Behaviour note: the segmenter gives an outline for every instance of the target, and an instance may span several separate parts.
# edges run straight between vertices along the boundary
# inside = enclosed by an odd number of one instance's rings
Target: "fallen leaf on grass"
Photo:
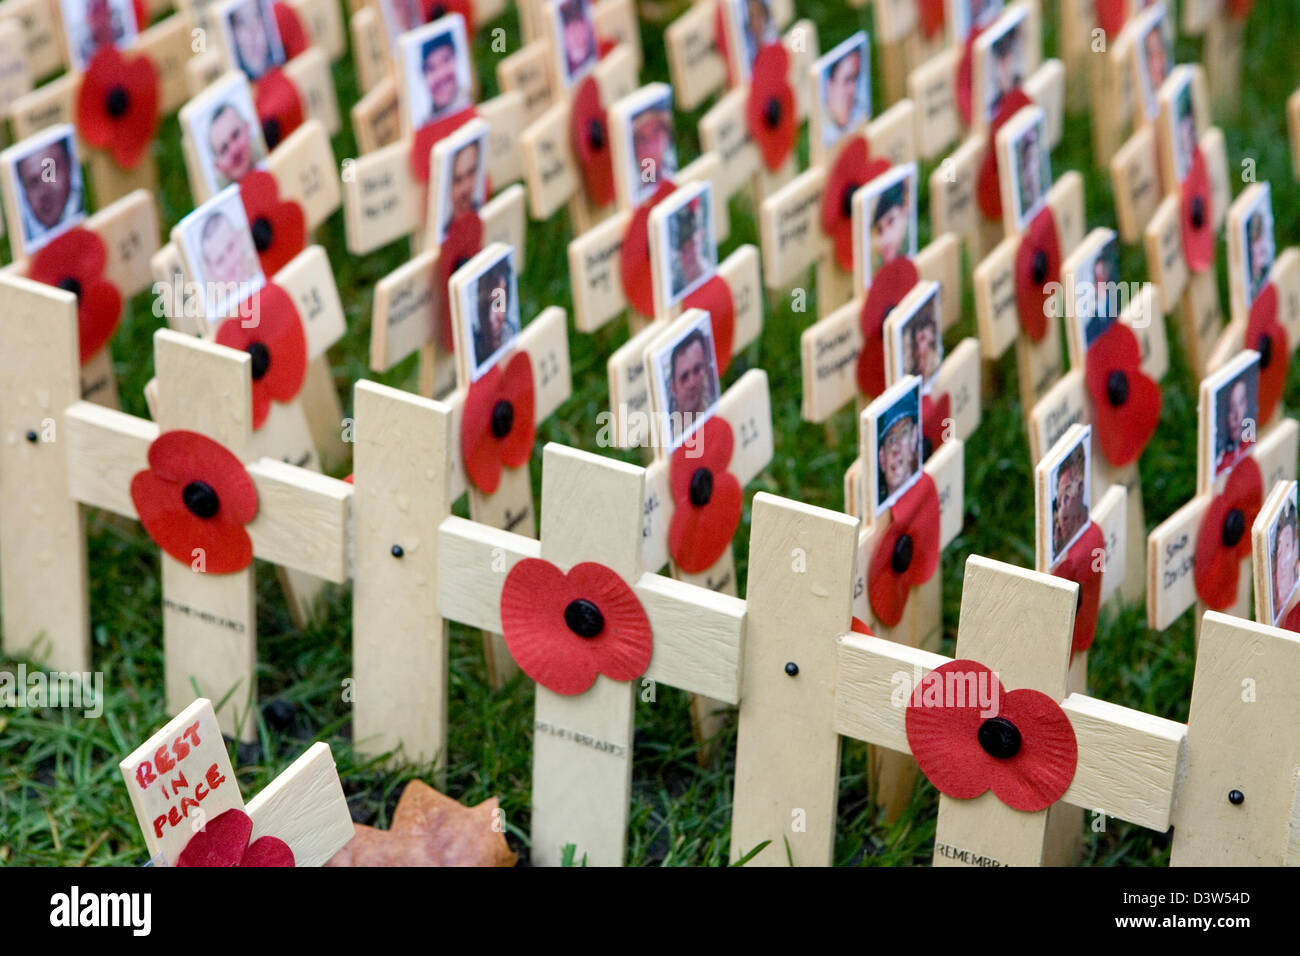
[[[518,855],[510,850],[499,825],[498,799],[494,796],[474,807],[466,807],[419,780],[413,780],[403,789],[389,830],[382,830],[363,825],[357,825],[355,838],[330,859],[326,865],[342,867],[461,866],[514,866]]]

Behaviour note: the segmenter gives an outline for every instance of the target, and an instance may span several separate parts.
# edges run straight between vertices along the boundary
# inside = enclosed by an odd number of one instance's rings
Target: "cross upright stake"
[[[151,857],[157,865],[176,866],[190,841],[228,811],[246,814],[252,822],[248,845],[268,836],[287,845],[295,867],[321,866],[352,839],[355,831],[328,744],[316,742],[245,806],[210,699],[196,699],[118,765]]]
[[[523,559],[540,558],[567,573],[580,562],[598,562],[630,588],[647,616],[653,637],[652,657],[642,679],[616,680],[599,673],[585,691],[565,696],[538,684],[535,703],[532,834],[532,859],[543,865],[558,865],[568,843],[591,865],[623,865],[630,789],[633,721],[638,690],[658,682],[732,703],[738,702],[745,602],[642,570],[642,535],[645,470],[551,443],[544,451],[540,542],[450,516],[439,529],[439,608],[444,617],[491,631],[502,631],[502,604],[510,578]],[[547,664],[564,667],[559,639]]]
[[[167,330],[155,333],[155,366],[159,384],[156,423],[80,401],[50,413],[62,437],[40,466],[52,489],[67,488],[67,496],[51,496],[49,515],[16,515],[5,536],[34,546],[39,535],[17,531],[13,525],[55,527],[38,548],[60,580],[63,594],[86,594],[85,537],[68,533],[80,524],[79,508],[83,503],[131,518],[140,517],[131,486],[141,473],[155,474],[149,456],[159,435],[180,431],[196,432],[207,449],[214,442],[238,458],[245,455],[251,431],[251,356]],[[200,502],[150,496],[140,500],[180,543],[189,559],[186,564],[163,551],[162,564],[165,680],[172,709],[179,710],[192,695],[192,680],[221,700],[233,690],[230,704],[222,710],[223,730],[251,741],[255,728],[246,711],[256,698],[254,590],[251,560],[240,569],[215,574],[226,548],[203,537],[210,525],[173,522],[204,522],[223,513],[219,494]],[[243,526],[254,556],[339,583],[348,578],[347,531],[351,486],[269,458],[241,465],[256,492],[256,515]],[[75,364],[66,368],[62,345],[55,351],[34,350],[31,343],[46,336],[64,344],[75,340],[76,301],[66,293],[20,279],[0,278],[7,352],[14,362],[48,361],[48,366],[30,371],[34,393],[10,392],[18,406],[33,413],[46,389],[64,395],[75,378]],[[5,621],[27,622],[27,632],[6,628],[6,647],[23,648],[43,630],[53,645],[88,659],[88,622],[32,603],[41,593],[37,587],[7,590]],[[4,553],[6,574],[15,573],[14,562],[31,558]],[[185,485],[214,480],[206,471]],[[188,457],[181,473],[199,468]],[[12,452],[20,435],[4,443]]]

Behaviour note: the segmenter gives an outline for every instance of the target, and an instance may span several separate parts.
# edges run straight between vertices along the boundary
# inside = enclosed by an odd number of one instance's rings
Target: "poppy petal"
[[[598,672],[616,681],[629,681],[640,677],[649,666],[653,648],[651,627],[646,613],[634,591],[621,577],[604,565],[594,562],[583,562],[573,566],[568,575],[568,582],[573,594],[596,604],[604,617],[605,627],[596,638],[580,638],[592,648]]]
[[[239,864],[247,846],[252,830],[252,819],[240,809],[230,808],[205,823],[204,827],[193,835],[179,855],[176,865],[180,867],[232,867]]]
[[[285,2],[274,2],[272,9],[277,29],[279,33],[286,57],[291,60],[306,50],[310,44],[310,39],[303,23],[295,10]]]
[[[1182,232],[1184,251],[1188,266],[1195,273],[1205,272],[1215,261],[1215,238],[1211,188],[1207,161],[1199,146],[1194,153],[1191,166],[1181,187]]]
[[[460,437],[462,458],[468,479],[477,488],[486,494],[495,493],[500,481],[502,463],[498,441],[492,433],[493,412],[502,395],[503,371],[498,363],[490,368],[469,386],[463,408]]]
[[[963,125],[967,127],[971,125],[973,113],[973,55],[974,45],[981,31],[973,30],[964,44],[957,66],[954,85],[956,106]]]
[[[116,287],[101,276],[107,262],[107,248],[100,235],[82,227],[74,227],[40,249],[33,257],[28,267],[28,278],[48,285],[74,289],[78,296],[78,325],[80,361],[83,365],[106,345],[118,327],[121,318],[123,299]]]
[[[1075,582],[1080,585],[1080,597],[1075,622],[1072,649],[1076,652],[1087,650],[1093,642],[1099,610],[1102,578],[1102,570],[1098,568],[1095,558],[1098,552],[1105,553],[1105,540],[1100,528],[1095,522],[1091,522],[1081,536],[1071,547],[1062,561],[1052,572],[1056,576]]]
[[[854,616],[851,623],[851,632],[858,633],[873,637],[873,633],[864,621],[858,617]]]
[[[292,850],[284,841],[272,836],[263,836],[248,846],[238,865],[242,867],[295,867],[295,862]]]
[[[872,279],[859,319],[863,345],[858,357],[857,378],[859,389],[864,396],[873,397],[884,391],[886,384],[883,326],[890,313],[920,281],[919,273],[911,259],[898,258],[881,268]]]
[[[999,800],[1011,808],[1025,812],[1035,812],[1049,808],[1068,790],[1077,769],[1078,749],[1075,734],[1068,717],[1057,702],[1043,692],[1027,688],[1018,688],[1003,695],[998,716],[1012,723],[1022,736],[1019,751],[1007,758],[988,757],[990,787]]]
[[[874,616],[887,627],[893,627],[901,620],[911,589],[928,581],[937,569],[940,547],[940,516],[938,494],[932,478],[926,473],[891,508],[891,524],[882,536],[872,556],[868,571],[868,595]],[[904,535],[910,540],[910,548],[899,547]]]
[[[1300,633],[1300,603],[1298,603],[1290,609],[1282,623],[1282,627],[1293,632]]]
[[[1032,220],[1018,247],[1016,257],[1016,296],[1021,329],[1034,342],[1040,342],[1048,331],[1048,303],[1054,301],[1054,295],[1050,290],[1059,284],[1061,255],[1058,232],[1054,216],[1050,207],[1045,207]]]
[[[260,263],[265,274],[272,277],[306,247],[306,219],[302,206],[291,200],[280,201],[277,182],[271,174],[262,170],[255,170],[244,177],[239,184],[241,197],[257,248]]]
[[[454,353],[454,335],[452,326],[449,282],[454,273],[482,250],[484,229],[482,221],[476,211],[461,213],[450,221],[438,253],[437,270],[438,288],[442,291],[437,326],[438,345],[441,350],[449,354]]]
[[[502,397],[511,403],[513,411],[513,423],[511,429],[500,441],[500,455],[504,466],[515,468],[525,465],[531,456],[535,439],[535,395],[534,380],[530,356],[526,351],[519,350],[505,364],[502,383]]]
[[[424,0],[423,7],[424,22],[429,23],[453,13],[459,13],[464,18],[466,30],[469,39],[473,39],[475,27],[474,10],[473,0]]]
[[[978,175],[976,193],[978,205],[986,219],[993,221],[1002,219],[1002,201],[996,141],[997,134],[1005,123],[1021,109],[1032,104],[1032,100],[1019,87],[1004,97],[990,125],[987,144]]]
[[[920,28],[925,37],[932,40],[942,32],[946,22],[945,0],[918,0],[918,15]]]
[[[1127,15],[1128,0],[1094,0],[1097,24],[1104,32],[1107,38],[1112,38],[1118,34],[1124,25]]]
[[[886,158],[871,160],[866,139],[861,136],[853,136],[840,152],[828,175],[822,199],[821,216],[823,231],[832,240],[836,262],[845,271],[853,271],[852,198],[857,189],[889,170],[890,164]]]
[[[1108,462],[1117,467],[1129,464],[1141,455],[1158,425],[1163,400],[1160,386],[1142,371],[1140,346],[1134,332],[1126,325],[1115,322],[1087,349],[1085,381],[1092,400],[1096,431],[1102,451]]]
[[[905,714],[905,726],[909,747],[923,774],[942,793],[958,799],[972,799],[986,792],[990,784],[989,757],[979,745],[979,728],[990,715],[981,704],[981,697],[995,706],[1005,695],[996,674],[983,665],[971,660],[952,660],[934,669],[917,684],[909,700]]]
[[[734,448],[734,437],[730,424],[716,416],[706,421],[698,433],[698,441],[689,445],[684,443],[674,451],[670,461],[670,488],[674,503],[674,511],[669,531],[669,550],[677,567],[689,574],[704,572],[720,559],[730,545],[741,516],[743,494],[738,480],[727,471]],[[701,485],[696,477],[699,472],[707,472],[707,482]],[[692,496],[693,486],[698,494]]]
[[[423,125],[415,133],[410,156],[411,170],[417,182],[427,184],[429,180],[431,152],[435,145],[478,115],[472,106],[448,116]]]
[[[290,295],[276,283],[269,283],[251,297],[249,312],[256,319],[246,327],[243,319],[230,319],[221,323],[215,337],[216,343],[257,355],[255,351],[259,345],[268,362],[259,377],[255,368],[252,385],[254,430],[262,427],[269,413],[270,401],[289,403],[297,397],[305,380],[307,360],[307,347],[302,321]]]
[[[582,80],[575,92],[570,114],[570,137],[573,150],[581,169],[588,200],[600,209],[607,206],[615,200],[615,190],[612,153],[606,113],[602,103],[599,87],[594,77],[589,75]]]
[[[1222,611],[1232,606],[1237,598],[1241,561],[1251,552],[1250,530],[1262,504],[1262,476],[1258,465],[1252,457],[1245,457],[1232,469],[1222,492],[1213,498],[1202,519],[1198,532],[1194,562],[1194,581],[1199,599],[1210,609]],[[1240,512],[1240,519],[1233,516],[1233,512]]]
[[[951,399],[948,393],[937,394],[933,393],[922,397],[923,462],[928,460],[934,452],[947,441],[951,421]]]
[[[666,199],[677,187],[670,181],[662,181],[655,193],[640,204],[633,213],[624,236],[620,252],[620,275],[626,299],[641,315],[654,316],[654,306],[649,246],[648,221],[651,210]]]
[[[719,374],[725,374],[732,357],[735,321],[735,311],[734,300],[730,287],[722,277],[715,275],[683,300],[684,308],[698,308],[710,313],[716,362]]]
[[[797,130],[794,92],[788,80],[789,56],[783,44],[775,41],[763,47],[754,60],[746,110],[747,126],[751,137],[758,146],[765,166],[772,171],[778,170],[786,162],[794,147]]]
[[[1278,408],[1287,379],[1290,354],[1289,340],[1284,327],[1278,320],[1279,296],[1275,284],[1268,282],[1251,305],[1245,338],[1245,347],[1260,352],[1259,417],[1261,427],[1267,425]]]
[[[113,46],[103,46],[93,55],[83,74],[77,96],[76,109],[78,131],[89,145],[110,151],[118,165],[127,169],[135,168],[146,155],[161,122],[159,111],[158,69],[146,55],[125,56]]]

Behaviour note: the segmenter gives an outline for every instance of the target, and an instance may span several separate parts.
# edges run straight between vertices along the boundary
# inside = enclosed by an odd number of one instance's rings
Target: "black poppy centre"
[[[1048,266],[1048,256],[1044,250],[1038,249],[1033,253],[1031,266],[1031,270],[1033,282],[1037,285],[1042,285],[1047,280]]]
[[[1246,529],[1244,512],[1238,508],[1233,508],[1225,516],[1222,527],[1222,543],[1227,548],[1234,548],[1242,538]]]
[[[587,638],[596,638],[603,630],[605,625],[604,616],[598,607],[592,602],[584,598],[572,600],[566,607],[564,613],[565,623],[573,633],[580,637]]]
[[[782,107],[780,102],[776,96],[771,96],[766,101],[764,105],[763,112],[764,122],[769,129],[776,129],[781,122],[782,116]]]
[[[597,152],[604,149],[606,141],[604,124],[598,119],[594,118],[588,121],[587,130],[588,142],[592,150]]]
[[[271,363],[270,351],[263,342],[252,342],[246,349],[252,360],[251,372],[253,381],[259,381],[268,373]]]
[[[691,476],[689,491],[689,497],[692,504],[696,507],[705,507],[711,499],[714,487],[714,478],[712,472],[707,468],[702,467],[696,469]]]
[[[1127,403],[1129,395],[1129,383],[1127,374],[1123,370],[1115,369],[1110,372],[1106,381],[1106,393],[1108,402],[1114,407],[1120,407]]]
[[[493,406],[490,421],[490,428],[494,438],[503,439],[511,432],[514,422],[514,412],[512,403],[505,399],[500,399]]]
[[[1273,349],[1271,338],[1268,334],[1261,334],[1258,339],[1255,348],[1258,352],[1260,356],[1260,369],[1267,369],[1271,362]]]
[[[264,136],[268,149],[273,149],[280,143],[282,136],[282,132],[280,123],[278,119],[272,117],[266,119],[262,125]]]
[[[219,497],[212,486],[200,480],[196,480],[188,483],[182,491],[182,496],[185,507],[197,517],[204,519],[211,518],[216,515],[220,507]]]
[[[252,223],[250,228],[255,247],[259,254],[264,253],[271,247],[274,237],[274,230],[268,218],[264,216],[258,216]]]
[[[1006,718],[1000,716],[987,719],[982,722],[977,733],[979,743],[983,750],[991,756],[1000,759],[1007,759],[1013,757],[1019,752],[1022,742],[1021,734],[1015,724]]]
[[[912,536],[908,534],[901,534],[895,542],[890,559],[891,567],[895,574],[901,575],[907,571],[912,561],[914,553],[914,542]]]
[[[106,111],[110,117],[119,118],[126,113],[130,105],[130,95],[124,86],[118,85],[109,89],[105,98],[105,105]]]
[[[57,284],[58,288],[71,293],[80,299],[82,288],[80,281],[74,277],[69,276],[62,279]]]
[[[1190,205],[1190,220],[1193,227],[1198,230],[1204,226],[1205,222],[1205,203],[1202,196],[1198,195],[1192,198]]]

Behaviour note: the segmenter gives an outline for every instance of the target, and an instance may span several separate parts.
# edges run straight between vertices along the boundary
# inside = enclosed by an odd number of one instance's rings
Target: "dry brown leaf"
[[[466,807],[419,780],[412,780],[404,789],[399,799],[390,829],[386,831],[363,825],[356,826],[356,837],[327,862],[326,866],[379,867],[420,866],[431,867],[458,866],[514,866],[518,855],[510,850],[500,829],[493,826],[499,818],[497,797],[493,797],[474,807]]]

